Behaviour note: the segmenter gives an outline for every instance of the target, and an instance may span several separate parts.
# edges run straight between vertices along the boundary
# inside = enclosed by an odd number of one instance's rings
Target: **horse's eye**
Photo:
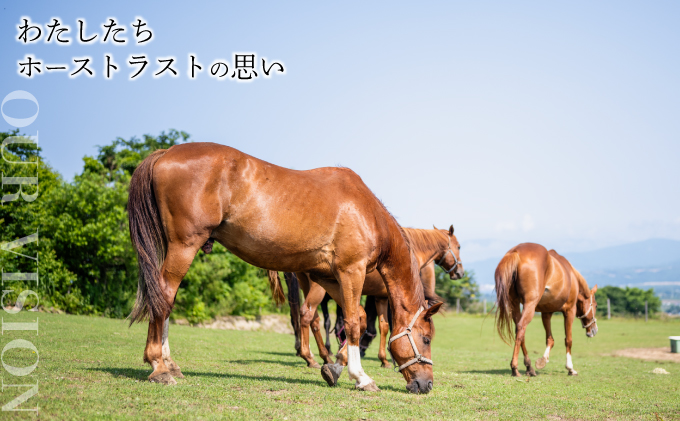
[[[429,338],[425,337],[423,339],[424,344],[428,345],[432,342],[431,341]]]
[[[458,247],[458,250],[462,249],[461,248],[460,244]]]

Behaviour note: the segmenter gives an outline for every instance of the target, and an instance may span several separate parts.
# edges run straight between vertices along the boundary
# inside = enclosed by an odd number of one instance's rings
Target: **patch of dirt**
[[[663,347],[659,348],[629,348],[616,351],[611,356],[621,357],[636,358],[651,361],[670,361],[680,363],[680,353],[670,353],[670,347]]]
[[[252,318],[248,318],[240,316],[233,316],[217,317],[214,321],[207,323],[202,323],[194,326],[205,328],[229,330],[254,331],[263,331],[286,334],[294,334],[289,317],[282,315],[265,315]],[[178,319],[173,322],[179,325],[189,325],[188,321],[184,319]]]

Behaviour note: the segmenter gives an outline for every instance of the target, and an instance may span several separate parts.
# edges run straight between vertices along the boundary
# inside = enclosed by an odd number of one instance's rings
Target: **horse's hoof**
[[[329,386],[333,387],[337,385],[337,381],[340,376],[342,372],[343,366],[339,364],[324,364],[321,370],[321,374],[323,378]]]
[[[389,368],[392,366],[389,363],[385,362],[384,361],[381,365],[382,368]]]
[[[180,369],[178,368],[176,369],[172,369],[170,370],[170,374],[175,378],[183,379],[185,378]]]
[[[513,368],[512,371],[512,376],[515,377],[521,377],[520,373],[518,369]]]
[[[569,371],[568,375],[571,376],[576,376],[579,374],[575,371]]]
[[[377,386],[374,381],[372,381],[366,385],[362,387],[361,387],[357,385],[356,387],[358,390],[370,392],[377,392],[381,390],[377,387]]]
[[[536,377],[537,375],[533,368],[531,368],[527,370],[526,375],[530,377]]]
[[[176,385],[177,383],[173,376],[168,372],[158,374],[154,375],[153,374],[149,377],[149,381],[155,383],[159,383],[167,385]]]
[[[322,367],[316,362],[312,362],[314,363],[308,363],[308,368],[318,369]]]
[[[536,361],[535,365],[537,369],[542,369],[546,366],[547,362],[548,362],[546,358],[542,357]]]

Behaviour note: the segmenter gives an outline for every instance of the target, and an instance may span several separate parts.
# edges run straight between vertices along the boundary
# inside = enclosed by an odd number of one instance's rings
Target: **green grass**
[[[405,382],[400,374],[379,367],[376,345],[372,346],[362,365],[383,391],[376,393],[354,391],[345,371],[337,388],[328,388],[317,370],[309,369],[293,354],[293,336],[259,332],[220,331],[171,325],[170,336],[173,356],[187,377],[175,386],[163,386],[145,381],[151,369],[141,362],[147,327],[138,324],[128,329],[124,321],[90,317],[29,313],[20,315],[3,314],[4,323],[39,317],[40,337],[24,332],[3,332],[2,345],[17,337],[30,340],[38,347],[40,358],[38,368],[28,377],[17,379],[3,370],[3,383],[8,384],[39,380],[39,395],[22,405],[29,408],[39,404],[41,419],[325,419],[665,419],[680,419],[680,363],[652,362],[607,356],[614,350],[629,347],[656,347],[668,345],[667,336],[680,334],[680,322],[672,321],[601,320],[597,338],[587,339],[581,328],[576,325],[573,349],[574,365],[580,376],[570,378],[566,373],[561,316],[552,318],[556,341],[549,364],[534,378],[511,378],[509,367],[511,348],[500,341],[493,331],[493,319],[470,316],[437,316],[433,353],[435,389],[428,395],[406,394]],[[532,360],[536,360],[544,350],[544,335],[540,318],[534,318],[527,335]],[[28,351],[10,350],[3,357],[4,364],[26,366],[35,362],[35,355]],[[1,414],[3,419],[34,419],[33,413],[6,413]],[[17,389],[7,388],[0,394],[3,405],[17,395]],[[650,372],[657,367],[665,368],[671,375],[655,375]]]

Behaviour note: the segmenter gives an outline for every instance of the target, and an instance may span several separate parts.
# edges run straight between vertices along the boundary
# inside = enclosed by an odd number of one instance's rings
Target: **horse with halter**
[[[267,270],[304,273],[328,290],[332,290],[345,311],[345,325],[348,338],[348,373],[360,390],[379,390],[373,380],[362,369],[359,353],[360,323],[358,311],[365,275],[375,270],[383,277],[392,305],[392,318],[395,332],[407,331],[425,359],[431,358],[430,342],[434,334],[432,319],[439,307],[427,308],[419,275],[419,267],[400,226],[357,174],[347,168],[321,168],[305,171],[286,169],[255,158],[230,147],[211,143],[188,143],[153,152],[135,170],[130,184],[128,206],[131,240],[137,252],[140,276],[135,306],[130,316],[131,322],[150,319],[144,360],[154,368],[148,380],[168,384],[176,383],[174,377],[182,377],[181,370],[171,357],[168,339],[168,319],[180,284],[199,249],[210,253],[213,241],[217,241],[246,262]],[[424,361],[401,370],[409,391],[427,393],[434,387],[432,365]],[[391,343],[391,352],[398,364],[403,364],[415,357],[411,344],[404,340]],[[277,301],[285,300],[281,287],[274,290]]]
[[[525,343],[525,332],[536,311],[540,312],[546,333],[546,349],[543,356],[535,363],[538,369],[543,368],[549,360],[550,351],[554,343],[551,330],[551,318],[553,313],[561,312],[564,316],[566,355],[566,366],[569,375],[578,375],[574,369],[571,355],[572,339],[572,327],[574,318],[580,319],[587,336],[592,339],[598,331],[596,318],[597,304],[595,300],[597,285],[590,289],[582,275],[562,256],[553,250],[548,251],[543,246],[532,243],[523,243],[509,250],[502,259],[495,272],[498,311],[496,315],[496,325],[498,333],[506,343],[512,340],[510,320],[514,321],[516,327],[515,332],[513,356],[511,362],[512,376],[519,376],[518,363],[518,354],[521,346],[528,377],[536,375],[528,355]],[[522,303],[523,310],[519,311]]]
[[[464,271],[460,257],[460,245],[451,226],[448,231],[436,229],[431,230],[404,228],[404,232],[411,245],[421,271],[421,278],[426,298],[429,304],[434,304],[442,300],[435,293],[435,278],[434,263],[439,264],[452,279],[461,279],[464,275]],[[322,286],[310,280],[306,274],[297,272],[296,276],[304,292],[305,300],[300,310],[294,303],[290,303],[291,312],[300,312],[300,324],[294,327],[300,329],[300,347],[298,355],[306,361],[309,367],[319,368],[309,348],[309,331],[310,325],[314,335],[319,353],[325,364],[334,364],[320,334],[319,319],[317,308],[327,293]],[[380,344],[378,355],[383,367],[390,367],[385,350],[389,328],[388,321],[388,294],[381,276],[376,270],[367,274],[363,287],[362,294],[374,297],[379,318]],[[341,371],[346,362],[346,349],[344,345],[338,353],[338,361],[339,367],[334,367],[332,372]],[[337,377],[324,375],[331,386],[335,385]],[[333,297],[335,290],[327,292]]]

